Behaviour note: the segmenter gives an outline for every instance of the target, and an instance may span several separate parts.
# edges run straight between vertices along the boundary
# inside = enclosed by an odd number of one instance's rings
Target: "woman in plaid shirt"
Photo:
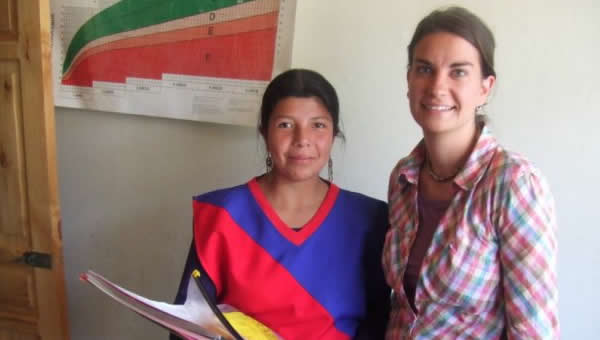
[[[486,126],[481,111],[495,82],[493,34],[479,18],[464,8],[453,7],[433,12],[421,20],[408,47],[408,96],[412,116],[422,129],[424,138],[408,156],[400,160],[391,175],[389,187],[390,220],[391,228],[386,237],[383,262],[387,280],[394,291],[387,339],[555,339],[559,337],[556,274],[556,225],[553,199],[543,175],[526,159],[501,147]]]

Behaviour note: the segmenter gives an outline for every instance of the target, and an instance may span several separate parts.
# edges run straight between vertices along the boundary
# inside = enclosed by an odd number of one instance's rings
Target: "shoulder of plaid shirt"
[[[556,275],[557,246],[554,201],[545,178],[531,163],[519,155],[505,150],[496,141],[488,129],[484,127],[473,151],[464,168],[454,181],[461,188],[449,209],[459,206],[439,228],[445,229],[439,238],[435,236],[423,264],[415,301],[420,312],[419,316],[425,324],[415,327],[410,320],[415,317],[406,300],[402,284],[404,270],[413,238],[409,225],[418,221],[416,206],[416,180],[423,158],[422,142],[408,157],[401,160],[392,172],[389,189],[390,221],[392,226],[386,238],[383,260],[388,282],[395,291],[395,299],[388,329],[388,338],[397,338],[408,331],[435,334],[444,327],[473,334],[495,334],[506,332],[507,338],[550,339],[559,338],[558,305],[558,293]],[[478,316],[478,330],[463,329],[456,323],[473,319],[449,315],[458,311]],[[400,256],[403,247],[405,256]]]

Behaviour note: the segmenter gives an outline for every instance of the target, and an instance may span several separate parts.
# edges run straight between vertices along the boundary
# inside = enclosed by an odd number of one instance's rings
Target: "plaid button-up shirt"
[[[484,125],[473,152],[454,181],[458,190],[440,221],[423,261],[415,297],[416,314],[411,307],[404,291],[403,280],[409,255],[418,227],[417,199],[419,174],[425,155],[424,143],[420,143],[409,156],[401,160],[391,174],[389,190],[390,228],[386,238],[383,259],[387,280],[394,292],[386,339],[500,339],[505,335],[510,339],[555,339],[559,337],[557,302],[556,257],[557,250],[556,223],[553,198],[545,180],[537,169],[521,156],[504,150]]]

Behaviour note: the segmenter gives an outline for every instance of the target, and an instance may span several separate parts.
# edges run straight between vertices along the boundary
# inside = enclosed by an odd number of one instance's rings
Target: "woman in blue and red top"
[[[198,268],[205,272],[204,286],[211,292],[216,302],[228,304],[262,322],[287,340],[326,339],[383,339],[389,307],[389,292],[380,263],[381,253],[387,226],[387,206],[384,202],[356,193],[340,189],[331,182],[331,150],[335,137],[341,135],[339,127],[339,105],[335,90],[327,80],[314,71],[296,69],[282,73],[269,84],[263,97],[259,130],[265,141],[267,153],[267,172],[245,184],[204,194],[194,198],[194,238],[176,301],[181,304],[185,301],[187,284],[192,270]],[[328,164],[330,179],[325,181],[318,175]]]
[[[394,291],[387,339],[557,339],[559,332],[557,306],[556,263],[556,225],[553,200],[544,177],[532,164],[519,155],[506,150],[499,145],[479,115],[497,78],[494,69],[494,37],[486,25],[476,16],[463,8],[452,7],[432,12],[420,22],[408,47],[408,98],[412,115],[423,131],[423,139],[411,154],[399,161],[391,174],[389,187],[390,229],[386,238],[383,260],[388,282]]]

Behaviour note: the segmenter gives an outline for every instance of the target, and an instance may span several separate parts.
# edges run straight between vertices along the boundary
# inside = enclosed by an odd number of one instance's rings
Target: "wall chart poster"
[[[241,125],[255,126],[263,92],[272,77],[290,67],[296,0],[52,0],[52,41],[55,105],[60,106],[143,115]]]

